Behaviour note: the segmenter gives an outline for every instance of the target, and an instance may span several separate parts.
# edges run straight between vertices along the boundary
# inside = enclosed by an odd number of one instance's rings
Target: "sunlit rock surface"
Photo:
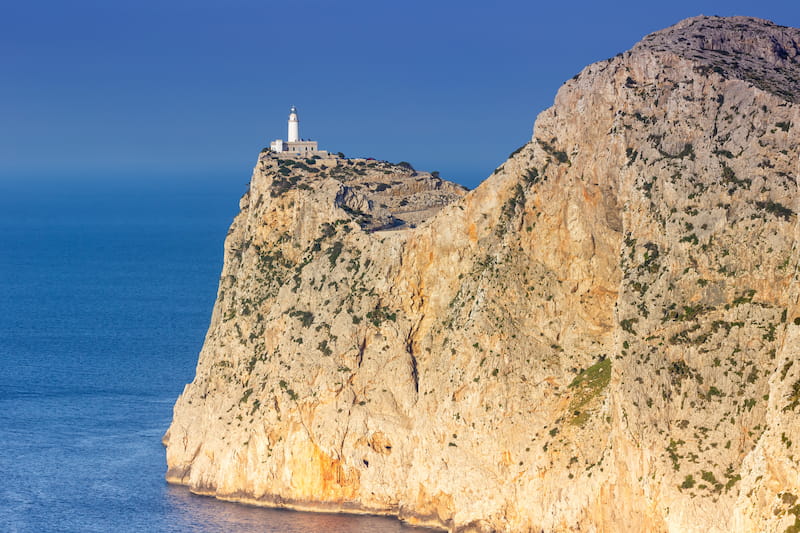
[[[218,296],[195,378],[180,397],[167,436],[167,480],[219,498],[303,509],[382,513],[455,531],[780,532],[800,528],[800,481],[796,454],[800,453],[800,310],[798,306],[798,124],[800,31],[752,18],[695,17],[647,37],[630,51],[588,67],[561,88],[552,107],[537,117],[532,138],[473,192],[409,167],[368,160],[282,159],[262,153],[228,236]]]

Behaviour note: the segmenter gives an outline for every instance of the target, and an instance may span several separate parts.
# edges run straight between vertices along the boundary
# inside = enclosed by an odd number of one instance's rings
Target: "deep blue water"
[[[394,532],[414,530],[388,518],[301,513],[250,507],[192,495],[185,488],[168,486],[163,480],[165,464],[161,437],[170,423],[173,403],[192,376],[208,323],[221,267],[223,241],[246,185],[241,178],[193,183],[125,185],[52,183],[0,185],[0,476],[0,532]]]

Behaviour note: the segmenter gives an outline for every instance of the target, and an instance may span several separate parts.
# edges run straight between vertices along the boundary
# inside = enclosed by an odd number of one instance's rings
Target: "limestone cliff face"
[[[629,52],[590,66],[560,89],[553,107],[538,116],[532,139],[472,192],[405,167],[364,160],[280,160],[262,153],[227,239],[219,293],[195,377],[178,400],[167,436],[168,480],[202,494],[266,505],[383,513],[456,531],[793,531],[800,526],[800,422],[800,316],[798,278],[798,129],[800,122],[800,31],[749,18],[697,17],[647,37]]]

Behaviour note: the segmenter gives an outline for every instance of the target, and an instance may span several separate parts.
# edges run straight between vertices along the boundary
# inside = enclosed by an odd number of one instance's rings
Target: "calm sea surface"
[[[0,185],[0,475],[0,532],[406,532],[415,530],[389,518],[302,513],[255,508],[192,495],[185,488],[168,486],[163,480],[165,464],[161,437],[169,425],[173,403],[192,376],[213,305],[222,259],[222,243],[246,185],[244,179],[237,178],[194,185],[80,186],[44,184]]]

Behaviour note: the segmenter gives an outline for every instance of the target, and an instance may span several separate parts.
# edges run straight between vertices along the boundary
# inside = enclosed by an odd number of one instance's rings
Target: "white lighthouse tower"
[[[326,152],[318,150],[318,143],[315,141],[301,140],[299,134],[299,120],[296,107],[291,105],[288,121],[288,135],[286,143],[280,139],[273,141],[270,145],[271,151],[275,153],[281,153],[287,156],[306,156],[314,154],[321,155],[328,154]]]
[[[288,122],[288,135],[287,140],[289,143],[296,142],[300,141],[299,132],[299,121],[296,108],[295,106],[291,106]]]

